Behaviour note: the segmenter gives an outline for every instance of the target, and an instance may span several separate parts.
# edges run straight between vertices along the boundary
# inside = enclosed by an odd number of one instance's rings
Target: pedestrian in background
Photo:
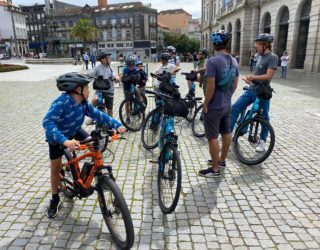
[[[93,69],[96,65],[96,57],[94,53],[91,53],[90,58],[91,64]]]
[[[282,73],[281,78],[284,78],[285,80],[287,72],[287,68],[289,60],[289,56],[286,50],[285,52],[284,50],[283,55],[281,58],[281,63]]]
[[[85,61],[86,70],[88,70],[89,58],[89,56],[87,52],[86,51],[83,57],[84,63]]]

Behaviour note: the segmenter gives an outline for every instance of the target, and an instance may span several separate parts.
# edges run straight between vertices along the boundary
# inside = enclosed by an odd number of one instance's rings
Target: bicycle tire
[[[193,102],[193,106],[192,108],[188,108],[189,110],[189,112],[186,118],[186,119],[188,122],[192,122],[195,114],[195,112],[197,108],[197,101],[192,100],[191,102]]]
[[[236,155],[240,162],[241,162],[248,165],[256,165],[261,163],[267,159],[269,157],[273,150],[275,143],[275,135],[274,130],[270,123],[266,120],[262,118],[258,117],[254,118],[253,118],[246,120],[241,124],[239,126],[236,130],[235,135],[233,141],[233,148]],[[268,137],[270,141],[268,149],[266,150],[264,154],[260,157],[256,159],[249,159],[244,157],[240,149],[239,142],[239,138],[245,135],[243,132],[245,130],[252,124],[255,122],[257,122],[261,124],[261,126],[266,126],[268,127],[269,135]]]
[[[97,121],[96,124],[95,128],[100,130],[101,132],[101,139],[99,140],[100,150],[102,154],[106,149],[108,144],[109,137],[108,134],[109,127],[107,125],[98,123]]]
[[[119,110],[119,116],[120,120],[122,123],[129,131],[136,132],[140,130],[145,119],[145,112],[140,102],[135,99],[134,100],[130,100],[130,106],[133,105],[138,105],[139,107],[138,115],[137,113],[135,116],[138,116],[143,119],[140,120],[136,126],[133,126],[132,124],[133,122],[128,123],[124,117],[125,109],[125,104],[127,101],[128,100],[123,100],[120,105]],[[130,120],[133,116],[132,117],[130,113]]]
[[[181,162],[180,155],[177,149],[177,148],[172,145],[167,145],[165,146],[164,146],[161,152],[159,159],[159,164],[157,180],[158,198],[159,205],[161,210],[164,214],[168,214],[172,213],[175,209],[179,200],[180,193],[181,189],[182,173],[181,166]],[[163,190],[161,187],[162,181],[166,179],[167,178],[172,178],[170,174],[172,173],[172,171],[168,171],[168,177],[162,174],[165,173],[167,169],[165,155],[167,151],[165,150],[169,149],[172,151],[172,155],[171,153],[173,164],[176,163],[176,174],[174,174],[174,181],[177,185],[176,189],[174,193],[174,197],[172,203],[168,206],[164,203]],[[160,165],[161,163],[164,164],[164,171],[161,170]],[[167,181],[169,185],[171,180],[169,180]]]
[[[158,109],[155,109],[150,112],[149,112],[144,121],[142,126],[141,137],[141,141],[143,145],[143,147],[149,150],[154,149],[156,148],[158,144],[158,140],[160,135],[160,123],[157,129],[155,130],[150,129],[149,121],[151,122],[151,120],[153,116],[156,112],[162,112]],[[147,129],[149,129],[157,133],[157,138],[153,144],[147,142],[147,135],[145,134]]]
[[[114,181],[107,175],[100,175],[97,186],[98,196],[99,203],[104,220],[108,228],[112,238],[115,241],[116,245],[122,249],[129,249],[133,246],[134,242],[134,230],[132,220],[128,207],[124,198],[120,190]],[[115,229],[114,224],[112,220],[115,215],[119,216],[119,212],[122,217],[124,223],[125,231],[125,238],[126,239],[122,240],[119,233]],[[110,198],[112,199],[112,207],[107,207],[104,191],[111,192]],[[112,209],[114,209],[114,215],[112,210]]]
[[[201,116],[203,115],[198,113],[201,112],[203,108],[203,104],[201,104],[195,111],[194,116],[192,120],[192,132],[195,137],[200,138],[204,137],[205,136],[204,127],[204,123],[203,119],[201,122]],[[200,122],[200,127],[202,122],[203,125],[203,131],[197,131],[196,126],[197,126],[199,122]],[[200,118],[200,121],[199,120]]]
[[[60,180],[60,193],[61,191],[64,195],[66,197],[71,200],[75,197],[74,193],[73,184],[73,179],[71,171],[70,166],[64,166],[64,164],[61,165],[63,165],[60,172],[61,176],[63,176],[63,179]],[[65,151],[62,160],[62,162],[66,162],[64,161],[70,162],[72,159],[71,153]],[[64,188],[61,187],[64,186]]]

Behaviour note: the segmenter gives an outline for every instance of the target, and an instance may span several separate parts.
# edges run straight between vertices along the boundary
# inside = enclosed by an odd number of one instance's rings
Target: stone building
[[[212,49],[210,43],[210,37],[213,31],[224,29],[232,34],[232,40],[230,49],[232,54],[239,54],[240,58],[240,64],[248,66],[250,55],[255,53],[254,40],[257,34],[263,32],[269,32],[274,35],[273,51],[280,57],[286,49],[290,56],[290,68],[303,69],[307,72],[320,72],[320,32],[319,28],[320,22],[320,1],[316,0],[202,0],[202,33],[201,42],[202,46]]]
[[[82,8],[69,8],[59,12],[51,14],[48,18],[49,25],[51,28],[49,35],[51,43],[62,52],[74,56],[77,49],[84,50],[83,45],[81,41],[77,41],[71,38],[71,31],[76,22],[82,18],[88,18],[92,20],[92,24],[97,27],[97,41],[88,45],[88,49],[92,51],[101,50],[107,50],[111,52],[114,59],[121,53],[126,56],[135,52],[142,57],[146,56],[149,57],[151,50],[157,48],[157,10],[152,9],[150,5],[145,5],[140,2],[132,2],[117,4],[109,4],[104,0],[100,0],[97,6],[92,6],[87,5]]]
[[[158,14],[158,18],[159,22],[168,27],[173,31],[177,33],[183,34],[187,34],[189,31],[189,24],[192,19],[192,15],[182,9],[174,9],[172,10],[168,10],[159,12]]]
[[[25,17],[20,8],[12,4],[12,0],[0,0],[0,40],[1,54],[5,54],[8,56],[21,56],[25,55],[28,51],[27,30],[26,21]]]

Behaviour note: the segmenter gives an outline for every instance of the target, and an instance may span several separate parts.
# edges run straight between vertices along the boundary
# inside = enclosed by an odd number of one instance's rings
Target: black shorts
[[[111,93],[102,91],[102,94],[105,100],[105,106],[107,109],[111,109],[112,111],[113,107],[114,93]],[[98,91],[96,91],[95,95],[98,96]]]
[[[123,90],[124,96],[124,97],[126,100],[130,100],[131,98],[131,90],[127,90],[125,89]]]
[[[59,144],[54,144],[48,143],[49,145],[49,154],[50,160],[54,160],[60,158],[64,153],[64,146]],[[75,135],[68,138],[69,140],[74,139],[81,141],[85,140],[86,138],[90,136],[84,129],[80,128],[76,133]]]
[[[219,135],[219,133],[223,135],[223,134],[227,134],[231,133],[230,121],[231,119],[231,107],[224,107],[226,108],[219,109],[215,109],[209,108],[207,113],[204,114],[204,125],[206,138],[209,140],[213,139],[217,139]]]

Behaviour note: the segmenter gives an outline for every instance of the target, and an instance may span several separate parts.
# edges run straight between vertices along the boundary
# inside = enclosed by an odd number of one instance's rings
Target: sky
[[[151,3],[153,8],[157,9],[158,11],[165,10],[182,8],[186,11],[191,14],[193,18],[200,18],[201,12],[201,1],[199,0],[140,0],[140,2],[147,3]],[[60,1],[72,4],[83,6],[86,4],[93,6],[96,6],[98,1],[96,0],[58,0]],[[13,4],[18,5],[32,5],[36,3],[40,4],[44,4],[44,0],[12,0]],[[130,2],[138,2],[135,0],[108,0],[108,3],[113,4],[117,3]]]

